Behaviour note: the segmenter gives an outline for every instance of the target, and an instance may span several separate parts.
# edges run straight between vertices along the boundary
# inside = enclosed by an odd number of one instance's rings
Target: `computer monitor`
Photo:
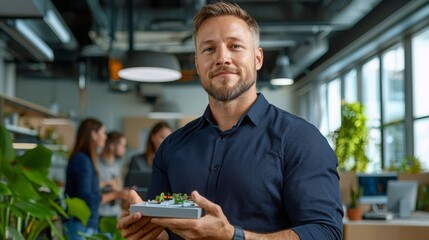
[[[389,181],[387,188],[387,195],[388,199],[386,207],[388,211],[393,212],[397,216],[401,218],[405,218],[410,216],[411,212],[415,211],[417,198],[418,182],[416,181]]]
[[[360,203],[365,204],[371,204],[374,206],[378,204],[387,204],[387,182],[393,180],[397,180],[397,173],[393,173],[389,172],[390,173],[381,173],[361,174],[357,174],[358,181],[359,187],[363,189],[363,193],[359,200]]]

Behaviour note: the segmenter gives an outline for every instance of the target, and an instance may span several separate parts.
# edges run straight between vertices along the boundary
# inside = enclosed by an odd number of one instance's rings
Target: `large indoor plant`
[[[368,143],[368,128],[366,124],[367,118],[364,112],[364,106],[358,102],[348,103],[343,101],[341,107],[341,127],[334,133],[335,151],[339,161],[339,168],[340,170],[356,172],[363,172],[366,170],[369,160],[366,154],[366,150]]]
[[[6,128],[0,125],[0,239],[40,239],[44,233],[50,236],[54,236],[58,239],[63,239],[61,229],[58,229],[54,223],[55,219],[68,216],[60,203],[61,193],[54,181],[48,178],[48,174],[51,161],[52,152],[46,148],[40,145],[33,149],[26,151],[23,155],[17,156],[13,148],[11,136]],[[82,200],[78,199],[67,199],[68,205],[68,210],[71,214],[85,221],[89,216],[89,210]]]

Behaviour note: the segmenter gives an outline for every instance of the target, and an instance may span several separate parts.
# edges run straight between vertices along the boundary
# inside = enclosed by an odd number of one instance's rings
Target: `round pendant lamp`
[[[291,85],[294,83],[290,70],[290,62],[288,56],[287,56],[282,52],[281,51],[276,61],[276,64],[274,69],[272,73],[272,77],[270,81],[271,84],[276,86],[280,86]]]
[[[150,118],[157,119],[177,119],[182,117],[183,115],[180,111],[179,107],[176,103],[169,101],[164,100],[166,99],[160,98],[155,103],[152,111],[148,113],[148,117]]]
[[[152,51],[130,51],[126,57],[123,61],[123,67],[118,73],[119,77],[126,80],[142,82],[167,82],[179,80],[182,76],[181,71],[181,67],[179,62],[175,55],[164,53]]]

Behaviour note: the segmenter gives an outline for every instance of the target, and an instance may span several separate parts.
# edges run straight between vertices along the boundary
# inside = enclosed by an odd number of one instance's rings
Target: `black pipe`
[[[134,32],[133,15],[133,0],[128,0],[128,28],[129,52],[131,52],[133,51],[134,39]]]

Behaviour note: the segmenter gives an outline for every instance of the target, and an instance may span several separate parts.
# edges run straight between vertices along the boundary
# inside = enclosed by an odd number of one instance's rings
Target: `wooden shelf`
[[[35,130],[30,129],[14,125],[6,124],[5,126],[7,130],[11,131],[12,132],[26,135],[31,136],[37,136],[38,134],[39,133]]]
[[[12,135],[15,143],[20,144],[16,149],[19,149],[31,147],[33,145],[26,146],[21,144],[26,143],[30,144],[39,143],[44,145],[51,150],[56,151],[68,151],[74,145],[74,124],[68,118],[63,118],[58,114],[51,111],[49,109],[22,99],[2,94],[0,94],[0,124],[5,126],[5,127]],[[47,131],[51,129],[55,130],[58,134],[58,141],[64,144],[44,144],[47,137]]]
[[[14,97],[9,96],[2,94],[0,94],[0,117],[1,117],[5,114],[7,110],[11,112],[15,112],[29,116],[36,116],[52,118],[53,117],[58,117],[58,114],[57,114],[42,106],[37,105],[28,101]]]
[[[61,144],[39,144],[42,145],[50,150],[55,151],[67,151],[69,150],[68,146]],[[38,144],[36,143],[13,143],[13,148],[19,150],[26,150],[35,148]]]

